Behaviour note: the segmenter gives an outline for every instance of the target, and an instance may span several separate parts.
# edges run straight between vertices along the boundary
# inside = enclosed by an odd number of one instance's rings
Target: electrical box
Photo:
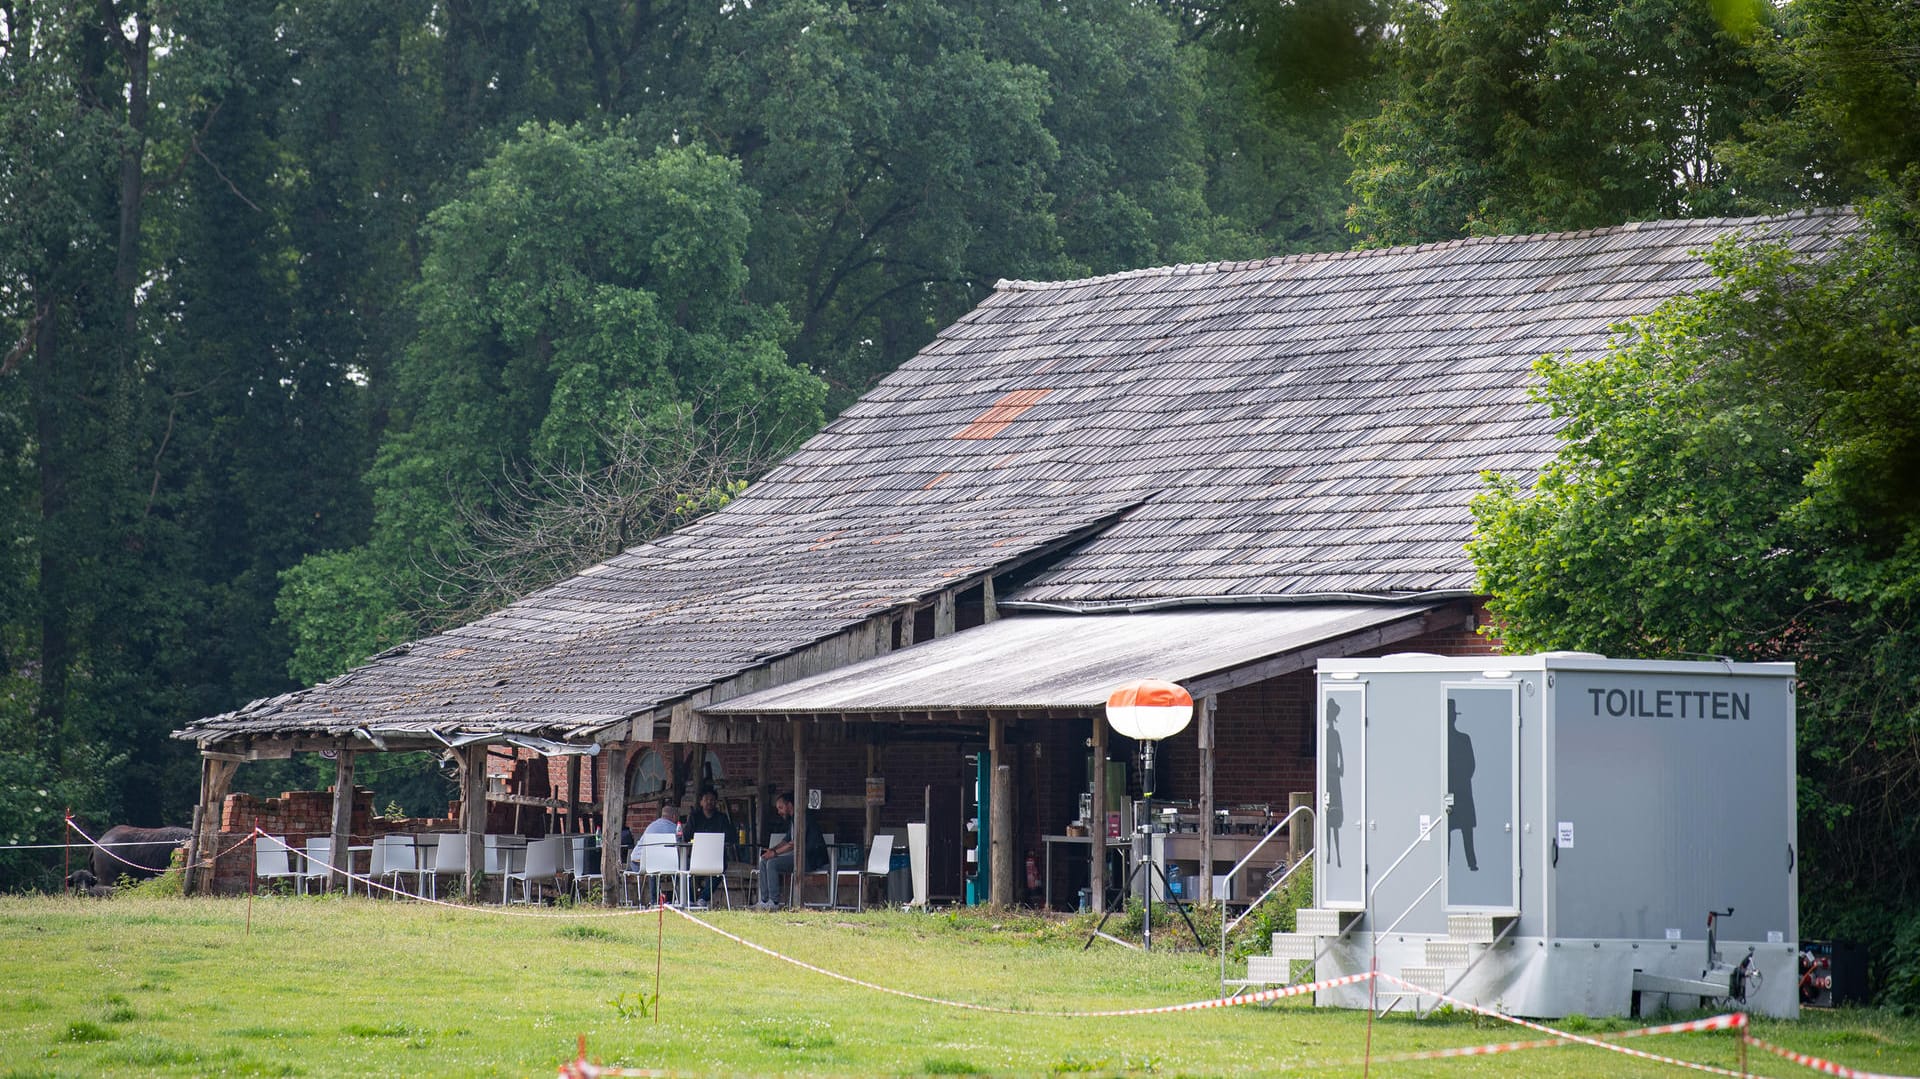
[[[1798,935],[1794,668],[1791,664],[1614,660],[1581,652],[1526,656],[1446,657],[1418,655],[1320,660],[1317,670],[1314,924],[1328,930],[1318,973],[1326,978],[1378,969],[1499,1011],[1539,1017],[1649,1013],[1663,1003],[1686,1009],[1724,999],[1764,1015],[1797,1016]],[[1322,1003],[1366,1007],[1366,985],[1322,993]]]

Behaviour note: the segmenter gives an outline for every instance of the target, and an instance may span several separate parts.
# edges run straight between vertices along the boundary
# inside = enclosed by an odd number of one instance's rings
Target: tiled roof
[[[723,511],[473,623],[380,658],[334,681],[194,724],[182,736],[372,728],[580,733],[656,707],[1089,529],[1098,533],[1037,565],[1002,602],[1076,608],[1460,594],[1472,587],[1467,503],[1487,469],[1529,479],[1556,447],[1554,422],[1527,395],[1533,361],[1546,353],[1599,354],[1615,324],[1709,280],[1697,252],[1728,232],[1785,237],[1800,251],[1827,251],[1858,227],[1852,214],[1829,211],[1779,218],[1655,222],[1595,231],[1151,270],[1062,283],[1007,282]]]

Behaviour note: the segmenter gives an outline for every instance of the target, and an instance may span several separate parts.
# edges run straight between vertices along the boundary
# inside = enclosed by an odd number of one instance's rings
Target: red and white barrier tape
[[[1413,983],[1382,971],[1378,977],[1420,994],[1433,997],[1456,1007],[1550,1035],[1559,1040],[1589,1046],[1624,1055],[1711,1074],[1741,1077],[1741,1072],[1677,1058],[1654,1054],[1560,1030],[1514,1016],[1503,1014]],[[1743,1012],[1694,1022],[1706,1024],[1725,1022],[1720,1026],[1700,1029],[1744,1029],[1747,1021]]]
[[[1374,1057],[1375,1062],[1403,1062],[1501,1054],[1510,1052],[1559,1047],[1577,1043],[1558,1037],[1413,1052]],[[1596,1037],[1609,1041],[1679,1033],[1726,1030],[1744,1026],[1744,1017],[1731,1013],[1710,1018],[1601,1034]]]
[[[80,836],[90,846],[106,854],[110,857],[128,866],[148,872],[165,871],[154,867],[130,861],[116,854],[109,848],[115,846],[151,846],[165,841],[152,841],[137,843],[103,844],[88,834],[69,816],[65,821],[69,828]],[[242,847],[252,840],[254,833],[249,832],[247,836],[228,848],[215,854],[213,858],[193,863],[193,868],[204,868],[213,864],[215,860]],[[187,844],[183,843],[173,844],[176,849]]]
[[[1057,1018],[1123,1017],[1203,1010],[1257,1003],[1302,995],[1320,990],[1368,980],[1371,974],[1357,974],[1305,985],[1277,988],[1237,997],[1211,999],[1156,1007],[1092,1011],[1047,1011],[1010,1008],[937,998],[868,982],[791,957],[717,927],[679,908],[669,907],[669,911],[692,923],[753,950],[808,971],[874,991],[942,1006],[989,1013]]]
[[[1909,1077],[1870,1072],[1851,1068],[1829,1061],[1774,1045],[1749,1034],[1744,1037],[1748,1044],[1806,1068],[1845,1079],[1914,1079]]]
[[[411,900],[419,904],[442,907],[463,912],[548,920],[626,917],[654,913],[654,907],[639,907],[614,910],[587,910],[540,912],[514,910],[504,905],[454,903],[421,896],[377,882],[370,877],[347,871],[334,870],[326,863],[321,863],[306,852],[290,845],[279,837],[256,831],[261,837],[308,861],[311,865],[326,865],[329,869],[366,886],[370,893],[374,888],[389,893],[396,899]]]

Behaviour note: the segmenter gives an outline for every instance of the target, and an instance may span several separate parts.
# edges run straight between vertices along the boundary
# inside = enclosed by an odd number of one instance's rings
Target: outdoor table
[[[368,855],[369,869],[370,874],[370,865],[372,845],[357,845],[349,844],[347,847],[348,857],[346,865],[347,874],[345,878],[345,894],[350,896],[352,892],[353,878],[359,871],[356,867],[356,854],[364,852]],[[370,896],[372,891],[369,887]]]
[[[1052,907],[1051,894],[1053,878],[1051,870],[1055,844],[1063,844],[1086,847],[1089,860],[1093,857],[1093,846],[1096,836],[1047,835],[1042,837],[1045,849],[1045,866],[1043,900],[1046,910]],[[1120,852],[1122,859],[1122,874],[1129,873],[1132,850],[1131,837],[1104,837],[1098,837],[1108,852]],[[1107,886],[1111,889],[1115,882],[1108,879]]]

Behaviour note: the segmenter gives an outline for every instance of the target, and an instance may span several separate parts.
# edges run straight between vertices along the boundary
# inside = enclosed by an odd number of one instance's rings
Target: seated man
[[[687,820],[687,838],[690,843],[693,836],[703,833],[718,833],[731,840],[734,827],[728,815],[720,808],[717,792],[711,785],[702,788],[697,804]],[[710,904],[714,878],[709,876],[700,878],[698,900],[704,904]]]
[[[779,844],[771,846],[761,855],[759,885],[759,909],[772,909],[777,906],[785,878],[793,872],[795,845],[791,834],[794,809],[793,793],[784,792],[775,798],[774,807],[779,821],[785,825],[788,838]],[[805,835],[806,872],[824,872],[829,869],[828,850],[816,816],[810,814]]]
[[[644,851],[649,844],[677,842],[680,838],[679,810],[677,805],[669,803],[661,805],[658,817],[645,828],[631,852],[630,861],[634,872],[644,874],[646,868]],[[657,895],[653,901],[659,900]]]

